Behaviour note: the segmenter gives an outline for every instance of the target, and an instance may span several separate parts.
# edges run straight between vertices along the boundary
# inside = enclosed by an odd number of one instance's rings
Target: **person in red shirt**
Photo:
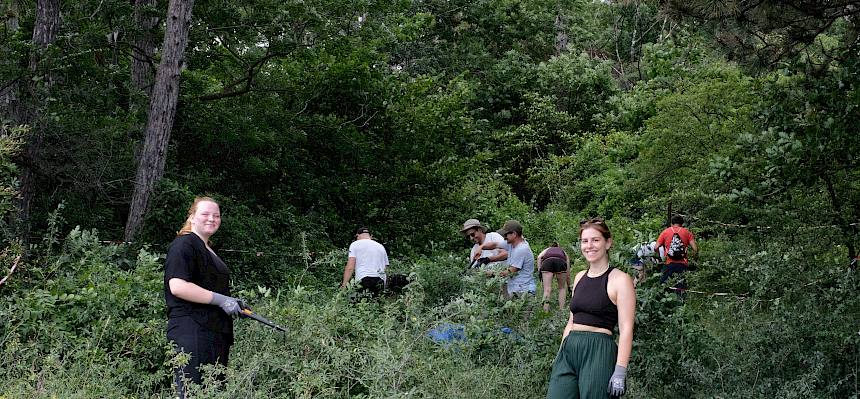
[[[688,256],[692,253],[698,253],[698,248],[693,233],[683,227],[684,219],[679,215],[674,215],[671,220],[671,226],[663,231],[659,236],[656,242],[657,248],[663,248],[666,264],[660,282],[664,283],[668,280],[675,274],[680,274],[686,271],[689,263]],[[683,246],[682,254],[677,252],[678,248],[673,248],[673,237],[677,234]]]

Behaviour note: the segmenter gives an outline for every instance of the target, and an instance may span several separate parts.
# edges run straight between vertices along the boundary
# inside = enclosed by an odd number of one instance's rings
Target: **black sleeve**
[[[192,283],[193,275],[193,268],[194,248],[185,240],[177,240],[169,247],[165,262],[165,280],[166,282],[173,278],[178,278]]]

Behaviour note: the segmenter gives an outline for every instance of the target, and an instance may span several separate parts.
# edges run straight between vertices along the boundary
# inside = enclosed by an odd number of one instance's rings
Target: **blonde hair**
[[[194,199],[192,204],[189,208],[185,222],[181,229],[177,232],[177,236],[187,235],[192,232],[191,220],[196,212],[198,204],[201,202],[208,201],[220,206],[217,201],[210,197],[206,196],[199,196]]]

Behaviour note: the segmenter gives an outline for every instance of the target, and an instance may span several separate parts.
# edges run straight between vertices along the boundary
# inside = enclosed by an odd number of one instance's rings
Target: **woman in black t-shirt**
[[[209,246],[209,239],[220,227],[221,217],[219,205],[210,197],[196,197],[188,212],[188,218],[169,248],[165,263],[164,290],[168,313],[167,337],[174,345],[176,350],[191,354],[187,365],[174,370],[177,393],[181,399],[185,397],[184,379],[197,383],[202,382],[198,367],[203,364],[220,364],[226,366],[229,358],[229,349],[233,342],[232,317],[238,314],[240,307],[237,300],[231,297],[229,285],[229,270],[226,265]]]

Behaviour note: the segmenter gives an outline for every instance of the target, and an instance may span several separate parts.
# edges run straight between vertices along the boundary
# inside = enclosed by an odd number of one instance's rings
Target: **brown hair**
[[[611,233],[603,218],[597,218],[584,219],[580,221],[579,237],[581,237],[583,231],[589,228],[597,229],[605,239],[611,239]]]
[[[194,199],[192,204],[189,208],[185,222],[181,229],[177,232],[177,236],[187,235],[192,232],[191,221],[192,218],[196,212],[198,204],[201,202],[206,201],[214,203],[220,207],[217,201],[207,196],[199,196]]]

